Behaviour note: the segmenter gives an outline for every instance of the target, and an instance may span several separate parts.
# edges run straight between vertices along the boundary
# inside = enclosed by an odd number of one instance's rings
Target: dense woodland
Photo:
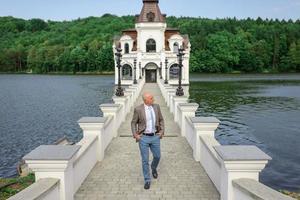
[[[57,22],[38,19],[24,20],[11,17],[0,17],[0,72],[26,72],[40,73],[59,72],[94,72],[113,71],[113,62],[112,45],[113,37],[120,34],[122,30],[134,27],[134,16],[125,16],[121,17],[106,14],[101,17],[92,17],[70,21]],[[207,72],[211,73],[222,72],[293,72],[300,71],[300,20],[295,21],[275,20],[250,19],[238,20],[234,18],[212,20],[204,18],[182,17],[171,17],[167,18],[168,27],[178,27],[182,34],[189,34],[192,46],[192,50],[190,63],[192,72]]]

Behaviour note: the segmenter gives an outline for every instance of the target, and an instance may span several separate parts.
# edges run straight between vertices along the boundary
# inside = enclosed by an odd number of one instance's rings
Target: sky
[[[300,19],[300,0],[160,0],[159,3],[161,11],[169,16],[178,16],[203,17],[212,19],[228,17],[242,19],[249,17],[254,18],[260,17],[264,19],[268,18],[287,19],[295,20]],[[114,14],[119,16],[126,15],[132,15],[139,14],[142,7],[142,0],[0,0],[0,16],[11,16],[24,19],[39,18],[46,20],[52,20],[57,21],[70,20],[92,16],[101,16],[106,13]]]

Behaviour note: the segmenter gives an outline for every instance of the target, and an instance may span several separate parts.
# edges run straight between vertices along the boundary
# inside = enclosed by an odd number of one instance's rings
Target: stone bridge
[[[219,125],[220,121],[213,117],[196,117],[195,113],[199,105],[195,103],[189,103],[188,88],[184,88],[186,96],[178,97],[174,94],[177,87],[165,84],[160,80],[156,83],[145,83],[145,79],[140,79],[138,84],[126,87],[124,97],[113,97],[114,104],[100,104],[103,117],[83,117],[77,122],[83,131],[83,138],[74,145],[41,145],[23,157],[27,165],[35,174],[36,182],[10,199],[17,200],[31,199],[58,200],[131,199],[167,199],[240,200],[262,199],[263,200],[292,199],[266,186],[259,182],[259,173],[271,158],[255,146],[241,146],[237,145],[227,146],[222,145],[215,139],[214,134]],[[161,109],[165,122],[165,136],[161,141],[161,159],[158,169],[159,179],[152,179],[150,190],[144,190],[144,184],[141,159],[138,145],[132,137],[130,125],[134,107],[142,103],[142,94],[146,91],[152,93],[156,103],[160,104]]]

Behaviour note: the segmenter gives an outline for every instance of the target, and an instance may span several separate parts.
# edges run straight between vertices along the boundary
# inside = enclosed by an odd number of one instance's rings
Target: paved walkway
[[[133,111],[127,115],[126,120],[118,130],[119,136],[112,141],[105,153],[105,157],[103,161],[97,163],[80,188],[75,195],[75,200],[100,199],[131,199],[129,200],[140,199],[144,200],[149,199],[168,199],[172,200],[177,199],[192,199],[215,200],[219,199],[219,194],[202,167],[199,162],[195,162],[192,156],[192,150],[187,142],[185,138],[181,137],[179,127],[173,120],[173,116],[169,111],[166,104],[156,83],[152,84],[146,83],[142,91],[149,91],[154,95],[155,103],[160,104],[161,109],[165,122],[166,131],[165,136],[161,141],[161,159],[158,168],[158,179],[153,179],[149,191],[143,188],[144,184],[142,170],[141,160],[138,145],[131,136],[130,127]],[[142,104],[142,99],[140,95],[135,105]],[[150,163],[152,158],[150,155]]]

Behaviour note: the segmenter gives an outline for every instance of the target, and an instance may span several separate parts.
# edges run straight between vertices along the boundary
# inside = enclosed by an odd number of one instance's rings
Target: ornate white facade
[[[185,55],[183,59],[182,78],[182,85],[189,85],[189,62],[191,45],[187,35],[181,35],[178,29],[172,28],[168,28],[166,22],[166,15],[161,14],[158,4],[159,0],[143,0],[143,7],[140,15],[136,15],[136,20],[135,29],[124,30],[121,37],[116,38],[113,45],[114,53],[116,52],[115,48],[117,47],[122,49],[121,76],[121,85],[132,85],[134,80],[134,72],[136,72],[136,79],[145,79],[146,82],[157,82],[157,79],[161,79],[165,80],[166,76],[169,84],[174,85],[178,84],[179,71],[177,54],[178,48],[183,47]],[[115,84],[118,84],[118,69],[115,61]],[[136,60],[136,70],[134,68],[134,60]],[[167,60],[167,71],[166,68],[166,58]]]

